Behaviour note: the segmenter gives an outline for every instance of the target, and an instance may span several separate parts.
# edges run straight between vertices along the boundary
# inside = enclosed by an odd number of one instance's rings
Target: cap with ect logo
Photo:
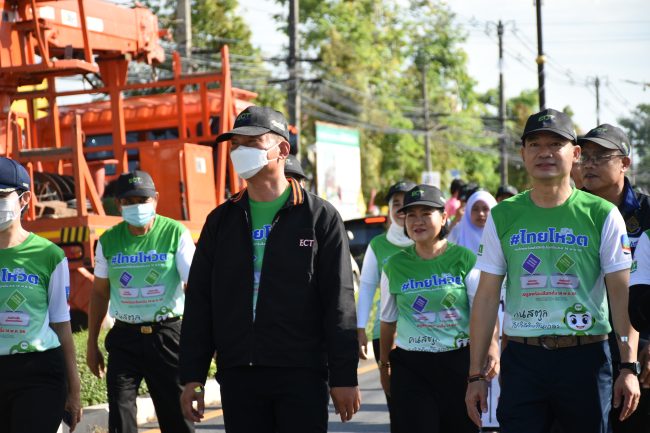
[[[405,212],[408,207],[419,205],[424,206],[441,209],[445,207],[445,201],[440,190],[433,186],[425,184],[420,184],[409,190],[405,195],[403,207],[398,210],[399,213]]]
[[[0,157],[0,192],[8,192],[16,190],[16,189],[26,191],[30,189],[31,182],[27,170],[20,164],[14,160],[4,157]]]
[[[289,141],[289,132],[287,122],[283,114],[269,107],[250,106],[241,112],[236,118],[233,129],[217,136],[216,143],[229,140],[235,135],[256,136],[272,132],[282,136],[285,140]]]
[[[137,197],[155,197],[156,191],[154,183],[150,175],[144,171],[136,170],[130,173],[125,173],[119,176],[116,187],[116,195],[118,198]]]
[[[578,143],[582,146],[586,142],[591,142],[608,149],[619,150],[623,155],[628,156],[630,155],[630,146],[628,137],[622,129],[608,124],[603,124],[591,130],[586,134],[578,139]]]
[[[526,137],[531,134],[537,132],[552,132],[572,141],[577,143],[577,136],[571,118],[565,113],[549,108],[530,116],[527,120],[522,138],[522,144]]]

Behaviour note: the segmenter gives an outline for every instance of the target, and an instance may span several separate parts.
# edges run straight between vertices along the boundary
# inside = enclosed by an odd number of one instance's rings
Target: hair
[[[437,240],[442,240],[446,238],[450,231],[449,228],[449,218],[441,228],[437,236]],[[441,214],[445,212],[445,208],[431,208],[438,211],[441,213]],[[410,237],[407,232],[406,225],[406,223],[404,223],[404,233],[410,240]]]
[[[450,191],[452,195],[457,192],[461,190],[465,184],[465,182],[461,179],[455,178],[451,183],[450,187]]]

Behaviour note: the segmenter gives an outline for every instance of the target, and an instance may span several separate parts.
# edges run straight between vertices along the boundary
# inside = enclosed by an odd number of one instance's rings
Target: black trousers
[[[56,433],[61,423],[67,394],[65,363],[61,347],[49,351],[0,356],[0,433]]]
[[[143,378],[147,385],[155,408],[160,430],[164,433],[182,433],[195,431],[193,425],[183,417],[180,406],[180,395],[182,391],[178,376],[179,344],[181,320],[156,326],[151,334],[142,334],[137,327],[124,327],[114,326],[107,335],[105,345],[108,352],[107,383],[109,406],[109,433],[137,433],[136,408],[137,391]]]
[[[441,353],[415,352],[396,348],[390,353],[391,373],[392,432],[399,433],[474,433],[480,430],[468,417],[465,404],[466,380],[469,369],[469,346],[459,349]]]
[[[219,369],[216,378],[220,385],[226,433],[322,433],[327,431],[329,398],[327,380],[327,371],[322,369],[269,367],[252,366]]]
[[[612,377],[610,350],[607,342],[602,342],[552,350],[510,341],[501,356],[501,391],[497,413],[502,433],[546,433],[550,431],[590,433],[607,433],[608,417],[611,405]]]

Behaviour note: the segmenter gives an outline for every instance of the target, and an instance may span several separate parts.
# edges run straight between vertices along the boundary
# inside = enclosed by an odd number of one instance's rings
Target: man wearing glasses
[[[633,254],[640,237],[646,230],[650,229],[650,202],[648,196],[634,190],[625,174],[631,165],[629,139],[620,128],[607,124],[603,124],[590,131],[578,140],[582,149],[581,170],[584,189],[616,205],[624,218],[631,249]],[[637,411],[625,421],[619,421],[619,410],[615,409],[609,414],[614,433],[645,433],[650,432],[650,364],[650,346],[647,333],[641,335],[639,341],[638,358],[641,363],[641,373],[639,377],[642,387],[641,397]],[[609,336],[615,379],[619,374],[620,355],[618,351],[614,332]]]

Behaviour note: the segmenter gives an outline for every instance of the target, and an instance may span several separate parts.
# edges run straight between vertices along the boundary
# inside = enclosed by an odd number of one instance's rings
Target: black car
[[[386,230],[387,216],[372,216],[368,217],[355,219],[344,221],[345,228],[348,234],[351,254],[360,269],[362,267],[363,259],[368,246],[371,240],[376,236],[382,233]]]

